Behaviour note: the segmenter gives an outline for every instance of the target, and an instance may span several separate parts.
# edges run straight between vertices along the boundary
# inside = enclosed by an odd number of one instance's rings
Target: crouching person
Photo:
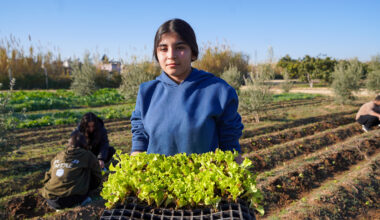
[[[62,209],[72,207],[76,205],[85,205],[92,201],[89,195],[90,190],[96,189],[100,185],[102,176],[100,167],[97,158],[92,152],[87,149],[87,144],[85,136],[78,131],[71,134],[67,148],[55,156],[51,162],[51,169],[45,174],[44,186],[40,191],[42,195],[47,201],[48,204],[55,209]]]
[[[374,100],[367,103],[363,104],[356,115],[356,118],[357,122],[361,124],[364,131],[367,132],[372,128],[370,127],[379,126],[380,128],[380,95],[378,95]]]
[[[107,134],[107,130],[105,128],[103,120],[95,115],[95,113],[89,112],[83,115],[79,125],[73,132],[80,131],[85,135],[89,149],[97,158],[100,166],[102,169],[105,168],[105,164],[109,162],[116,151],[113,147],[109,146],[109,142]]]

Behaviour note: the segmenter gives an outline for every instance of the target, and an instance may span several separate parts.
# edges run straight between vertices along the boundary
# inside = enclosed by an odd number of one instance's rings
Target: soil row
[[[275,145],[275,146],[250,153],[245,154],[244,156],[252,160],[254,167],[254,171],[262,171],[274,168],[274,167],[283,162],[291,159],[301,155],[311,153],[320,149],[324,147],[338,143],[348,138],[362,133],[361,127],[355,123],[353,123],[345,126],[330,130],[325,131],[312,136],[307,137],[302,139],[298,139],[281,145]]]
[[[61,140],[64,139],[68,139],[70,134],[73,130],[74,128],[72,127],[70,128],[45,132],[34,131],[34,133],[32,137],[30,133],[28,136],[19,137],[15,138],[15,139],[10,146],[18,146],[29,145],[33,144],[44,143]],[[131,127],[130,124],[124,123],[126,124],[118,123],[117,125],[111,124],[107,124],[105,125],[109,136],[111,134],[114,132],[126,131],[130,131]]]
[[[51,158],[47,158],[47,155],[42,158],[34,158],[33,160],[27,161],[2,161],[0,165],[0,179],[3,179],[12,176],[16,176],[21,174],[25,174],[25,175],[32,172],[41,171],[41,170],[45,171],[50,168],[50,161],[54,155],[52,155]],[[36,160],[40,160],[41,161],[36,161]]]
[[[8,180],[4,181],[0,183],[0,188],[2,189],[0,192],[0,198],[2,197],[11,195],[27,191],[33,189],[37,189],[42,187],[43,186],[42,182],[44,178],[45,172],[47,170],[40,170],[21,177],[12,178]]]
[[[279,132],[267,134],[252,138],[244,139],[240,141],[241,147],[252,150],[256,150],[266,148],[278,144],[280,144],[296,139],[312,135],[325,130],[334,128],[354,122],[354,115],[349,115],[342,117],[337,117],[323,121],[314,123],[307,125],[299,127],[287,129],[283,130]]]
[[[9,147],[19,147],[25,145],[29,145],[43,143],[51,142],[61,140],[66,140],[71,131],[72,131],[73,127],[63,128],[65,129],[60,128],[43,131],[39,130],[31,129],[33,131],[16,136]],[[326,115],[315,117],[311,117],[298,120],[288,124],[283,125],[271,126],[243,131],[243,136],[246,137],[257,135],[267,132],[267,133],[274,132],[285,129],[288,127],[295,127],[297,126],[315,122],[315,121],[319,122],[325,120],[331,120],[352,114],[352,110],[347,112],[343,112]],[[111,134],[114,132],[127,131],[131,129],[129,120],[125,120],[121,122],[112,122],[106,123],[106,128],[108,129],[108,133]],[[348,119],[344,119],[340,120],[336,120],[338,125],[340,123],[345,123]],[[242,145],[246,146],[248,144],[243,141]],[[279,143],[284,143],[284,141],[280,141]],[[275,140],[275,138],[271,138],[271,140]],[[262,145],[266,144],[264,141]]]
[[[364,161],[356,166],[351,167],[349,171],[335,177],[335,179],[326,182],[320,187],[314,190],[307,196],[295,203],[279,212],[277,216],[282,219],[286,219],[290,217],[296,219],[349,219],[356,218],[360,215],[362,219],[379,219],[380,215],[378,211],[380,207],[380,154],[379,152],[368,160]]]
[[[259,187],[263,193],[264,197],[264,205],[267,211],[276,208],[283,206],[293,200],[299,199],[306,192],[310,191],[311,189],[319,187],[321,183],[338,172],[347,170],[352,165],[369,157],[375,153],[376,151],[379,152],[380,144],[380,132],[369,135],[365,135],[358,138],[353,138],[348,141],[333,147],[326,151],[313,154],[308,157],[294,161],[289,167],[283,167],[282,169],[276,170],[277,175],[264,180],[263,176],[262,174],[259,180]]]
[[[349,110],[351,111],[347,111],[329,114],[317,116],[298,119],[291,122],[269,126],[258,128],[249,129],[245,129],[243,132],[243,138],[246,137],[252,137],[269,133],[276,132],[287,129],[302,126],[309,124],[324,121],[331,120],[338,117],[342,117],[348,115],[350,115],[356,112],[356,110]]]

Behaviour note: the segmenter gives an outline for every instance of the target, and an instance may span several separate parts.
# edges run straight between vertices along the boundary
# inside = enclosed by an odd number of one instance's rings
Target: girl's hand
[[[99,164],[101,169],[105,168],[104,167],[104,161],[103,160],[99,160]]]
[[[134,156],[140,153],[142,153],[142,151],[135,151],[131,153],[131,156]]]

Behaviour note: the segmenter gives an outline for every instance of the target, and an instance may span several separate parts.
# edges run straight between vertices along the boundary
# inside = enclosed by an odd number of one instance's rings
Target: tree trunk
[[[254,114],[254,115],[256,123],[259,123],[260,121],[259,115],[256,111]]]
[[[310,74],[308,72],[307,74],[307,80],[309,83],[310,88],[313,88],[313,81]]]

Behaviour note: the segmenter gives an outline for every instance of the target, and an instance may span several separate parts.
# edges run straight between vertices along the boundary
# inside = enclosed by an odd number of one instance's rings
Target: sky
[[[188,22],[194,29],[201,52],[207,43],[213,45],[228,44],[235,52],[241,52],[249,56],[251,63],[266,61],[268,48],[272,46],[274,53],[274,58],[278,60],[287,54],[296,59],[306,56],[328,56],[338,59],[348,59],[356,57],[362,61],[369,61],[371,57],[380,53],[380,1],[372,0],[277,0],[256,1],[252,0],[197,0],[187,1],[173,0],[139,1],[93,0],[0,0],[0,39],[7,39],[11,34],[27,47],[30,43],[45,50],[53,50],[64,58],[75,57],[82,57],[87,50],[93,54],[107,54],[109,58],[117,60],[122,59],[127,60],[135,55],[138,59],[152,59],[153,40],[155,33],[160,25],[171,18],[181,18]],[[27,38],[31,35],[31,43]]]

